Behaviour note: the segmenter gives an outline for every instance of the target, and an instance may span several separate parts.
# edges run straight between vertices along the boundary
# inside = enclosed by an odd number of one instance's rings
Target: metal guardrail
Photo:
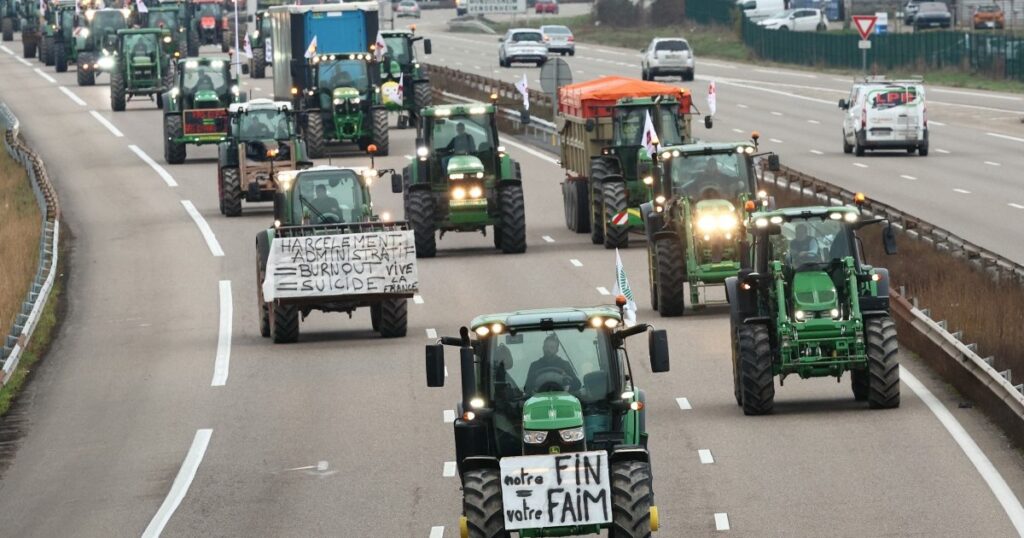
[[[21,141],[19,135],[19,121],[4,103],[0,103],[0,125],[3,129],[3,144],[6,151],[25,168],[30,180],[42,217],[37,270],[31,286],[0,351],[0,363],[2,367],[1,385],[6,384],[15,370],[40,318],[54,284],[58,260],[60,215],[60,208],[55,189],[49,179],[41,158]]]

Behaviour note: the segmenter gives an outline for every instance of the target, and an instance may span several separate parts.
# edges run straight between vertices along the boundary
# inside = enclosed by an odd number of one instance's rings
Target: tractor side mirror
[[[649,334],[649,350],[652,372],[657,373],[668,372],[670,367],[668,338],[667,331],[663,330],[652,330]]]
[[[779,156],[774,154],[768,155],[768,170],[774,172],[778,172],[781,170],[781,166]]]
[[[398,193],[402,193],[403,189],[403,178],[402,174],[396,172],[391,175],[392,192],[397,194]]]
[[[427,387],[443,387],[445,378],[444,373],[445,368],[444,361],[444,347],[440,344],[426,345],[426,365]]]
[[[895,232],[891,223],[889,223],[882,231],[882,237],[884,249],[887,255],[894,255],[898,253],[897,243],[896,242]]]
[[[840,99],[838,102],[838,108],[845,110],[849,110],[849,102],[845,99]]]
[[[520,111],[520,123],[523,125],[528,125],[531,121],[531,116],[529,111],[525,109]]]
[[[713,126],[713,118],[710,116],[705,116],[704,119],[704,125],[706,129],[711,129]]]
[[[596,123],[594,119],[592,118],[588,118],[585,123],[585,128],[586,132],[593,132],[596,128]]]
[[[427,56],[432,54],[432,44],[430,39],[425,39],[423,44],[424,48],[424,52]]]

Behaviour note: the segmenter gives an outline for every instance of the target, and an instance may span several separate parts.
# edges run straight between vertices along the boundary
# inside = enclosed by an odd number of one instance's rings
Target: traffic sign
[[[553,58],[545,62],[541,70],[540,79],[543,91],[548,94],[555,94],[558,88],[567,85],[572,84],[573,80],[571,69],[568,63],[559,58]]]
[[[877,21],[877,16],[871,15],[854,15],[852,19],[859,33],[862,40],[867,40],[872,32]]]
[[[522,13],[526,12],[527,8],[526,0],[467,0],[467,14],[507,14]]]

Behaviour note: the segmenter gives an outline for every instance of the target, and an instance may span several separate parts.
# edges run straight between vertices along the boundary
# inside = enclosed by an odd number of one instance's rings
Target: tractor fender
[[[730,318],[730,323],[732,327],[737,327],[740,323],[739,303],[737,294],[738,284],[738,277],[732,276],[725,279],[725,290],[726,300],[729,304]]]
[[[874,272],[880,277],[876,285],[877,287],[877,291],[876,296],[888,298],[890,289],[890,281],[888,269],[875,267]]]
[[[680,238],[678,233],[672,230],[668,229],[668,230],[664,229],[657,232],[652,235],[652,239],[657,240],[666,239],[670,238],[679,240]]]
[[[646,432],[646,418],[648,412],[646,402],[646,391],[638,388],[636,397],[638,402],[642,403],[642,411],[637,412],[637,435],[640,436]]]
[[[626,461],[634,461],[650,463],[649,451],[642,446],[636,445],[623,445],[613,449],[609,457],[609,463],[613,464]]]
[[[500,464],[498,458],[491,456],[471,456],[463,459],[459,464],[460,474],[463,474],[469,471],[484,469],[500,469]]]
[[[654,204],[651,202],[645,202],[640,205],[640,211],[643,222],[644,222],[645,232],[649,242],[652,242],[656,235],[664,229],[664,219],[663,214],[654,210]]]
[[[170,97],[170,91],[162,93],[162,98],[164,105],[162,109],[164,116],[177,115],[181,113],[181,104],[179,99]]]
[[[522,185],[522,179],[502,179],[498,181],[498,189],[505,186],[516,185]]]
[[[223,141],[217,144],[218,150],[218,168],[221,168],[233,166],[239,166],[237,148],[233,151],[232,151],[234,144],[229,141]]]
[[[258,259],[262,266],[266,264],[269,258],[270,248],[272,240],[272,231],[268,229],[260,232],[256,237],[256,247]],[[257,283],[257,285],[262,285],[262,283]]]
[[[889,315],[890,305],[890,297],[889,299],[890,285],[888,269],[875,267],[873,272],[880,277],[876,285],[877,293],[873,296],[862,296],[858,298],[861,313],[864,318],[875,317]]]
[[[421,182],[413,184],[409,184],[408,187],[409,192],[427,190],[431,190],[431,184],[424,182]]]

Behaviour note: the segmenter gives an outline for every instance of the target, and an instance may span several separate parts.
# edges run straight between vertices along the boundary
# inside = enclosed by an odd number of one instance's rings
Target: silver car
[[[538,66],[542,66],[547,61],[548,48],[544,41],[542,31],[535,29],[519,28],[508,30],[506,34],[499,39],[500,44],[498,52],[499,64],[503,67],[510,67],[512,63],[534,63]]]
[[[642,78],[649,81],[659,76],[680,76],[685,82],[694,80],[695,62],[693,51],[686,40],[681,38],[654,38],[647,47],[641,50],[643,55],[641,60]]]
[[[573,33],[568,27],[561,25],[544,25],[540,28],[550,53],[558,53],[562,55],[567,55],[574,56],[575,52],[575,41]]]

